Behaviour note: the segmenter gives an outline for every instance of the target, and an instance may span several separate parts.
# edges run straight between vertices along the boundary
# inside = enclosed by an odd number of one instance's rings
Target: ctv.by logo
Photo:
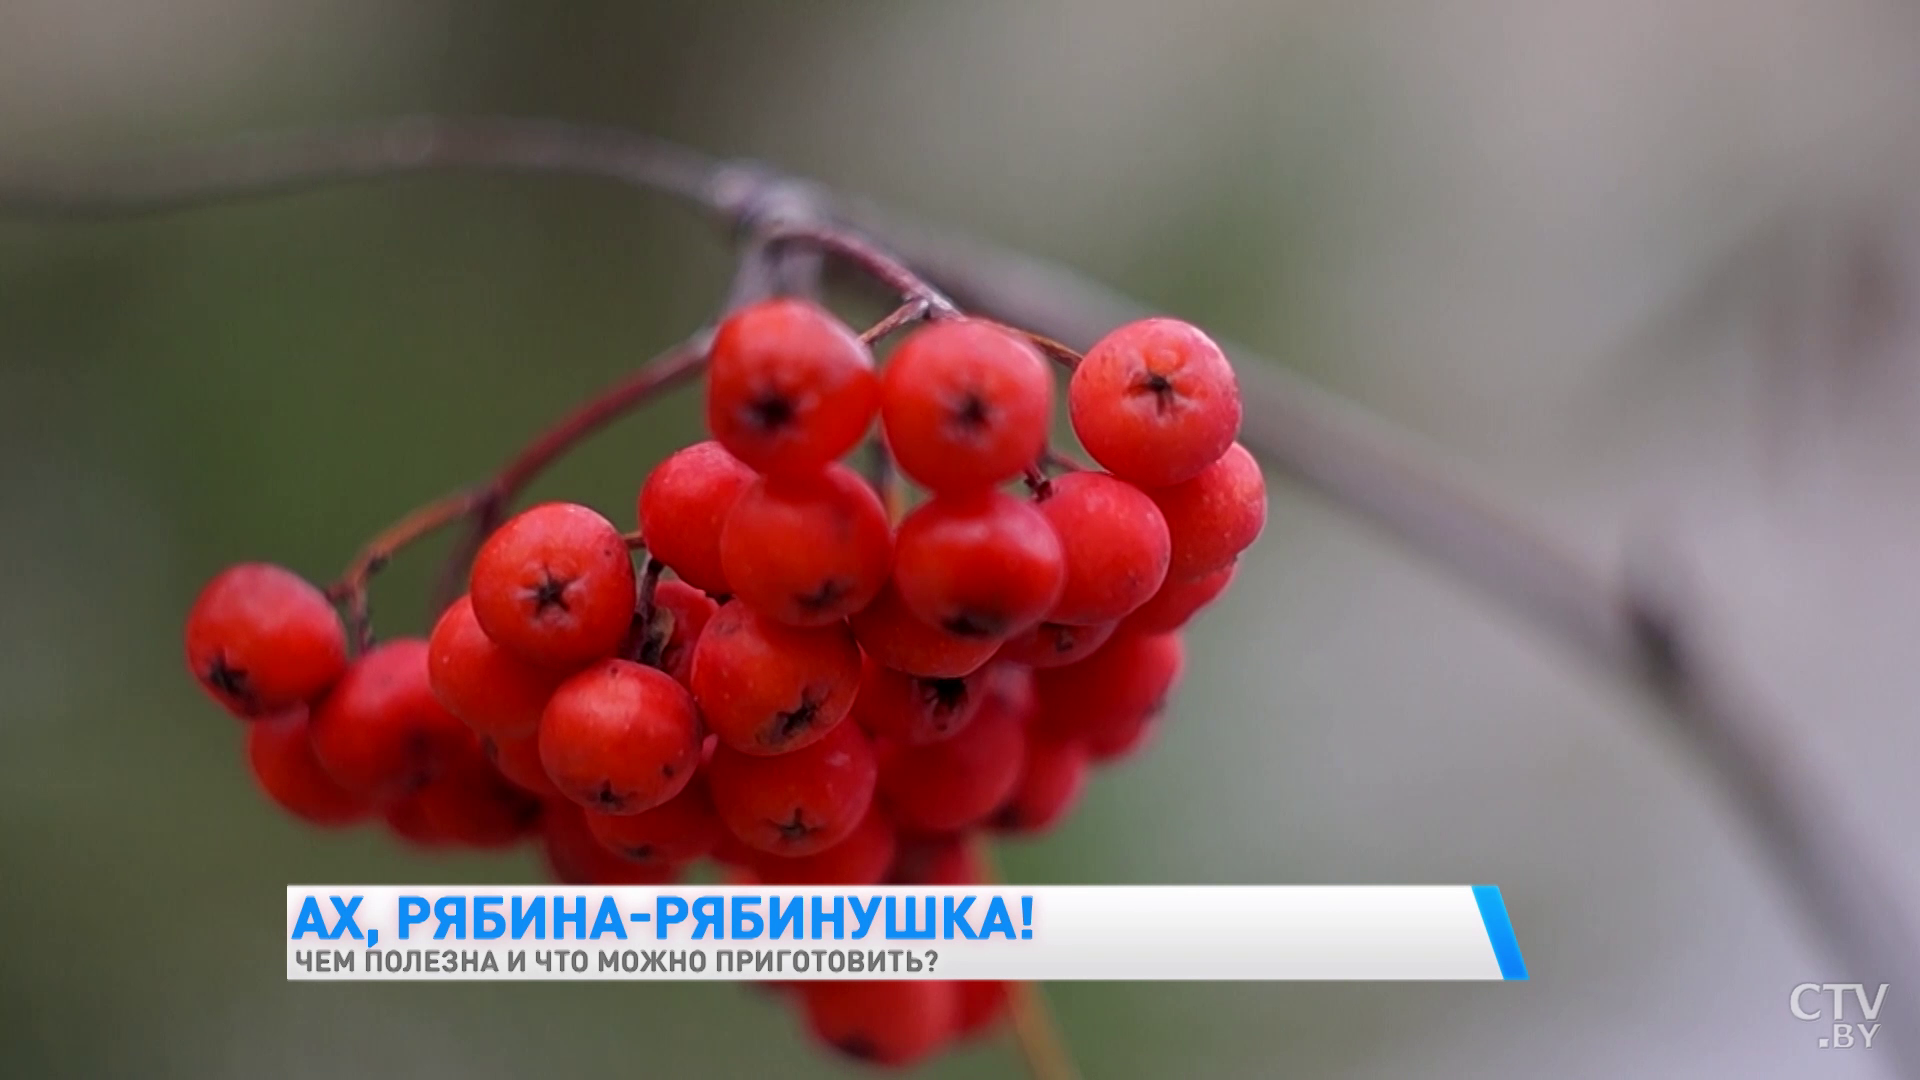
[[[1832,1028],[1830,1036],[1821,1036],[1818,1041],[1819,1048],[1847,1049],[1856,1046],[1870,1049],[1880,1026],[1877,1017],[1888,988],[1888,984],[1879,984],[1870,999],[1865,984],[1825,984],[1803,983],[1794,987],[1790,995],[1790,1008],[1796,1018],[1803,1021],[1818,1021],[1825,1018],[1823,995],[1830,995]],[[1850,998],[1855,1007],[1856,1019],[1849,1021],[1848,1004]]]

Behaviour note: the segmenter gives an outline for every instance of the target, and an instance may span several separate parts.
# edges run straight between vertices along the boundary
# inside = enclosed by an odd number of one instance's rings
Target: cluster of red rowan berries
[[[428,639],[389,639],[352,657],[332,597],[287,570],[256,563],[230,568],[204,589],[187,620],[187,655],[195,677],[248,725],[248,753],[257,781],[279,805],[313,824],[340,825],[376,815],[413,844],[497,847],[538,835],[555,878],[574,884],[663,884],[710,857],[735,880],[782,884],[977,884],[972,834],[1045,830],[1071,809],[1089,768],[1139,747],[1183,667],[1180,627],[1224,590],[1266,518],[1263,478],[1238,437],[1240,394],[1227,358],[1202,332],[1178,320],[1148,319],[1117,328],[1076,364],[1066,394],[1074,433],[1100,470],[1075,467],[1047,449],[1056,391],[1046,356],[1027,336],[989,321],[944,316],[910,332],[878,371],[867,344],[831,314],[804,299],[773,299],[738,310],[717,329],[708,355],[707,440],[671,455],[648,476],[638,496],[638,540],[584,505],[541,504],[504,523],[476,552],[467,593],[444,612]],[[810,1025],[826,1042],[871,1061],[906,1063],[993,1021],[1003,1007],[999,984],[817,982],[799,989]],[[877,419],[885,457],[918,491],[917,506],[890,470],[867,477],[839,460],[871,437]]]

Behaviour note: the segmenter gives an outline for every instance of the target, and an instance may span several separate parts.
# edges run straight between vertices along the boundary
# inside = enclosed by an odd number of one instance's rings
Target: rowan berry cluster
[[[639,489],[637,537],[586,506],[550,502],[510,518],[477,549],[466,594],[444,611],[427,639],[390,639],[351,656],[334,596],[278,567],[250,563],[224,571],[201,594],[186,623],[192,673],[247,726],[248,756],[261,788],[286,810],[316,825],[342,825],[377,816],[412,844],[500,847],[537,835],[553,876],[570,884],[664,883],[711,858],[734,880],[780,884],[977,884],[976,834],[1047,830],[1072,808],[1089,769],[1139,748],[1183,669],[1181,626],[1225,589],[1266,518],[1263,478],[1238,436],[1238,386],[1224,354],[1197,328],[1155,318],[1117,328],[1075,364],[1066,395],[1073,431],[1099,469],[1078,467],[1048,449],[1056,383],[1036,339],[991,322],[945,315],[911,331],[878,370],[867,343],[827,311],[802,299],[772,299],[738,310],[717,329],[708,354],[707,422],[713,438],[672,454]],[[797,990],[810,1026],[827,1043],[874,1062],[908,1063],[994,1021],[1005,1001],[999,984],[822,982]],[[867,441],[878,442],[871,476],[841,462]]]

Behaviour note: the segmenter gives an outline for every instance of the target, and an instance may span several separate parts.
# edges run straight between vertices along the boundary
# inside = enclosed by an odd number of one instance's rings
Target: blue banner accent
[[[1528,980],[1528,974],[1499,887],[1494,885],[1473,885],[1472,889],[1503,979],[1508,980]]]

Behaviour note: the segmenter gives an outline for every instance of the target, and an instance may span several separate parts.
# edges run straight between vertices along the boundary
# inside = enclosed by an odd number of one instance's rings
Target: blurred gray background
[[[722,153],[752,155],[1069,263],[1266,352],[1413,428],[1569,541],[1609,561],[1629,538],[1658,535],[1696,567],[1717,634],[1792,725],[1782,736],[1913,897],[1920,578],[1920,199],[1920,14],[1892,0],[1347,3],[1331,0],[457,4],[441,0],[6,0],[0,4],[0,158],[41,161],[128,154],[196,137],[426,110],[542,114],[629,124]],[[179,622],[197,586],[226,562],[265,557],[328,578],[366,535],[416,501],[478,477],[554,413],[705,319],[725,281],[724,247],[677,208],[603,186],[554,179],[416,179],[109,226],[0,223],[0,879],[0,1075],[162,1077],[842,1075],[768,999],[730,985],[287,985],[280,972],[281,891],[288,882],[521,880],[525,858],[418,860],[377,833],[317,834],[274,815],[249,784],[235,727],[201,698],[179,663]],[[1231,595],[1192,631],[1190,676],[1152,750],[1098,779],[1069,825],[1004,855],[1016,880],[1059,882],[1499,882],[1534,976],[1525,986],[1058,985],[1052,995],[1089,1077],[1777,1077],[1886,1075],[1885,1053],[1820,1051],[1786,1005],[1795,983],[1849,980],[1802,927],[1698,763],[1620,688],[1604,684],[1451,581],[1274,475],[1270,527]],[[645,468],[700,427],[686,394],[597,440],[538,489],[596,503],[624,521]],[[418,630],[430,552],[381,579],[382,626]],[[928,1076],[1001,1076],[1018,1068],[1004,1038],[939,1061]]]

